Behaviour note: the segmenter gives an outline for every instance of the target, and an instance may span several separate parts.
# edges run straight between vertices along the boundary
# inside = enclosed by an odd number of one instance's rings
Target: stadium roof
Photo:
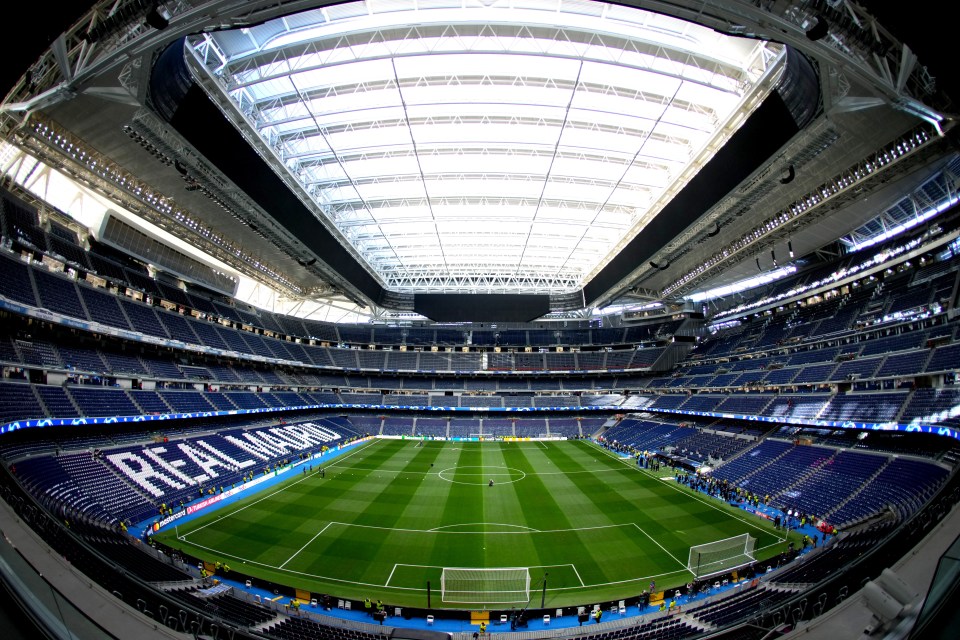
[[[758,40],[735,38],[670,17],[614,5],[536,0],[466,4],[459,1],[428,4],[354,2],[283,17],[254,27],[204,34],[193,39],[197,56],[261,138],[276,151],[284,167],[389,290],[404,292],[511,292],[566,293],[577,290],[631,239],[722,143],[761,87],[759,82],[784,49]]]
[[[944,167],[951,152],[941,136],[954,122],[943,116],[934,80],[912,54],[859,7],[848,5],[846,13],[728,1],[709,3],[679,0],[655,15],[626,6],[572,0],[507,2],[225,2],[214,0],[158,4],[103,0],[66,32],[20,80],[3,102],[4,135],[43,166],[8,159],[22,181],[37,183],[48,169],[59,170],[139,217],[144,227],[189,243],[231,268],[294,299],[326,299],[367,305],[372,315],[414,311],[439,319],[531,319],[549,313],[575,313],[601,304],[673,298],[754,275],[791,250],[802,256],[858,229]]]

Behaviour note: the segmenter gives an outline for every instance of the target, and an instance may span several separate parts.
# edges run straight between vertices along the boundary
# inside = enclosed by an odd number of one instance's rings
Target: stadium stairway
[[[916,392],[916,388],[914,387],[909,390],[904,400],[896,414],[893,419],[893,421],[898,422],[901,420]]]
[[[155,392],[141,392],[143,391],[131,392],[128,391],[127,394],[131,399],[136,407],[140,410],[142,415],[147,415],[153,413],[153,412],[145,403],[149,398],[140,394],[147,393],[152,395],[149,396],[155,398],[162,407],[162,413],[173,412],[173,410],[167,402],[160,395]]]
[[[745,475],[737,480],[736,484],[743,486],[744,481],[763,472],[766,469],[772,466],[790,453],[796,447],[789,447],[780,454],[766,463],[749,472]],[[757,444],[759,445],[763,440]]]
[[[716,628],[715,626],[707,624],[693,615],[681,611],[681,613],[674,618],[682,622],[687,626],[699,632],[705,632],[710,631]]]
[[[837,506],[826,513],[822,518],[826,519],[830,518],[833,514],[838,512],[846,506],[850,502],[856,499],[893,461],[894,457],[888,457],[886,461],[870,477],[866,478],[862,484],[844,500],[840,502]]]
[[[830,406],[832,401],[838,394],[833,393],[829,395],[827,400],[814,415],[813,418],[815,420],[821,419],[823,413],[827,411]]]
[[[772,496],[771,499],[774,500],[787,493],[820,471],[826,465],[835,459],[840,450],[835,449],[831,456],[817,461],[810,470],[796,477],[795,481],[783,489]]]
[[[721,461],[718,467],[731,462],[752,451],[761,444],[767,436],[765,434],[761,436],[754,442],[747,447],[733,454],[728,458]]]
[[[960,446],[955,446],[943,453],[938,460],[952,467],[956,466],[960,461]]]
[[[767,609],[774,604],[793,595],[793,591],[774,589],[764,585],[715,602],[692,609],[687,615],[694,618],[703,625],[713,629],[722,627],[740,618],[744,613]]]
[[[43,415],[49,416],[53,415],[44,400],[42,396],[38,390],[35,385],[31,384],[30,387],[35,397],[37,402],[43,411]]]

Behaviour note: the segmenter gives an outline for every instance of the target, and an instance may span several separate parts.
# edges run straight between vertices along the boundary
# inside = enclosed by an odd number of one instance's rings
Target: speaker
[[[158,30],[163,30],[169,25],[169,21],[159,13],[155,7],[147,13],[145,17],[145,22],[150,26]]]
[[[790,165],[788,168],[787,174],[783,176],[780,180],[780,184],[788,184],[795,179],[796,173],[794,165]]]
[[[824,16],[818,14],[816,17],[817,22],[806,32],[806,37],[812,41],[816,41],[825,37],[829,31],[829,25]]]

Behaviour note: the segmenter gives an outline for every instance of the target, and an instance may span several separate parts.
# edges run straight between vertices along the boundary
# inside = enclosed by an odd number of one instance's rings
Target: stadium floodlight
[[[452,568],[444,567],[441,576],[441,594],[443,603],[474,604],[494,604],[525,603],[529,601],[530,583],[529,569],[523,567],[501,568]]]
[[[697,579],[721,573],[753,562],[756,539],[748,534],[744,534],[737,536],[699,545],[691,546],[689,556],[687,568]]]

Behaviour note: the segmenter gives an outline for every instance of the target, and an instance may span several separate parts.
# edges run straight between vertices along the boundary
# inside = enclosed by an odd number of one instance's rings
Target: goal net
[[[696,578],[700,578],[723,572],[753,562],[756,539],[748,534],[743,534],[734,537],[699,545],[692,546],[689,553],[688,568]]]
[[[448,568],[444,567],[441,576],[441,589],[443,603],[483,604],[516,603],[529,601],[530,577],[528,568]]]

